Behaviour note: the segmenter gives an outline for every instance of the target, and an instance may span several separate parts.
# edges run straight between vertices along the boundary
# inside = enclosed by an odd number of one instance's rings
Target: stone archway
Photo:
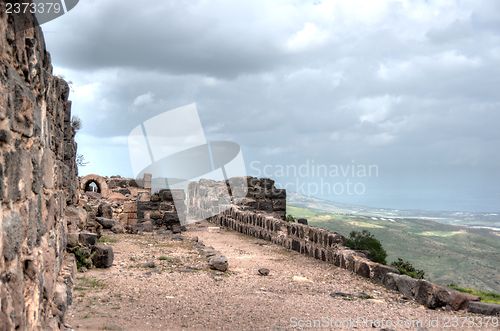
[[[80,188],[82,192],[86,192],[88,191],[93,192],[100,193],[102,197],[106,197],[109,195],[109,191],[107,183],[105,178],[95,174],[90,174],[86,176],[85,176],[80,179]]]

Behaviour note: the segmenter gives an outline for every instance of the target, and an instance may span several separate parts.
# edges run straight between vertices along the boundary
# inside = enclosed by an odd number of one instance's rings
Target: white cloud
[[[294,51],[302,51],[306,50],[322,45],[327,40],[328,36],[328,32],[319,28],[315,23],[307,22],[302,28],[302,29],[293,34],[288,40],[286,45],[289,50]]]
[[[133,100],[132,105],[137,108],[144,106],[153,104],[154,102],[154,94],[151,92],[147,92],[147,93],[139,95]]]

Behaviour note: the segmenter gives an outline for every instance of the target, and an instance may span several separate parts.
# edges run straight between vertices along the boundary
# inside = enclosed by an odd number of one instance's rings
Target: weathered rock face
[[[9,15],[5,13],[5,1],[1,0],[0,6],[0,221],[0,329],[12,330],[57,329],[61,327],[67,304],[71,302],[72,276],[75,264],[73,257],[65,253],[67,225],[64,215],[65,206],[76,202],[77,170],[75,161],[76,145],[73,138],[75,133],[71,123],[71,104],[68,100],[69,88],[65,81],[53,76],[50,57],[46,51],[42,32],[38,27],[25,29],[26,24],[33,24],[33,16]]]

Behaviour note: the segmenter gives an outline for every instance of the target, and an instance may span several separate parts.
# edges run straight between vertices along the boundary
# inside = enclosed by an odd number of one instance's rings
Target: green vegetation
[[[442,285],[446,285],[453,282],[473,288],[479,288],[487,291],[500,292],[500,274],[498,268],[498,253],[500,249],[500,242],[498,233],[487,229],[457,228],[456,226],[439,223],[428,219],[408,218],[394,218],[343,213],[322,210],[314,207],[306,207],[287,204],[287,213],[297,218],[303,217],[308,219],[310,225],[323,228],[340,233],[346,236],[353,230],[359,231],[367,230],[382,242],[387,254],[387,261],[395,261],[400,257],[409,261],[425,271],[425,278]]]
[[[480,297],[481,301],[482,302],[498,304],[500,304],[500,295],[499,293],[483,291],[470,288],[462,287],[459,286],[454,284],[449,284],[448,287],[449,287],[460,292],[466,293]]]
[[[99,243],[114,243],[118,242],[118,240],[117,238],[105,235],[102,235],[98,240]]]
[[[364,230],[360,232],[358,231],[352,231],[349,236],[347,240],[345,245],[350,248],[356,250],[363,250],[368,251],[368,258],[375,262],[386,264],[386,260],[387,254],[380,241],[373,236],[370,232]]]
[[[94,277],[90,277],[82,276],[77,279],[77,284],[76,282],[75,290],[83,291],[88,290],[92,290],[101,289],[105,287],[105,283],[103,281],[98,279]]]
[[[288,214],[286,217],[285,221],[290,223],[294,223],[296,221],[295,217],[291,216],[293,215]]]
[[[397,261],[392,262],[391,265],[397,268],[400,273],[417,279],[423,279],[425,274],[424,270],[417,269],[408,261],[398,257]]]
[[[77,268],[79,271],[83,268],[87,268],[88,269],[92,267],[92,255],[89,249],[84,247],[80,247],[78,246],[74,248],[70,251],[75,255],[76,262],[77,264]]]
[[[168,256],[163,255],[158,258],[160,261],[173,261],[174,259]]]

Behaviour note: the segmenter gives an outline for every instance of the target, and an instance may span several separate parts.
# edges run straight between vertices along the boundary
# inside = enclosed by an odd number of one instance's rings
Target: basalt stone
[[[22,176],[20,167],[21,163],[21,152],[13,152],[9,153],[6,153],[4,157],[5,159],[5,176],[7,180],[7,187],[6,196],[4,196],[4,201],[13,200],[15,201],[21,198],[21,192],[19,188],[19,183],[22,179],[21,176]]]
[[[266,268],[260,268],[259,270],[258,268],[258,273],[263,276],[268,276],[270,272],[270,270]]]
[[[292,239],[291,249],[295,251],[300,252],[301,245],[299,241],[294,239],[293,241]]]
[[[100,244],[95,246],[92,250],[93,254],[92,259],[92,261],[95,267],[100,268],[108,268],[112,266],[114,257],[113,250],[111,246],[101,245]]]
[[[446,290],[429,282],[425,280],[419,280],[418,283],[415,295],[415,300],[429,308],[433,309],[445,306],[447,305],[447,301],[443,300],[443,296],[438,293]]]
[[[163,216],[163,223],[167,226],[169,226],[180,223],[179,222],[179,218],[176,212],[166,212]]]
[[[308,225],[308,223],[307,219],[303,218],[299,218],[298,220],[297,218],[297,221],[299,224]]]
[[[273,188],[271,191],[270,197],[274,199],[285,199],[286,201],[286,189],[279,189]]]
[[[36,194],[40,193],[43,184],[42,179],[42,170],[37,158],[35,154],[32,157],[32,167],[33,171],[32,182],[32,189],[35,194]]]
[[[110,204],[106,203],[102,203],[98,206],[97,215],[97,216],[109,219],[112,219],[113,217],[113,210]]]
[[[273,201],[272,199],[273,211],[285,211],[286,209],[286,199],[274,199]]]
[[[370,265],[371,273],[370,275],[373,280],[379,283],[383,284],[386,277],[387,273],[399,274],[399,272],[396,268],[389,266],[377,263],[371,263]]]
[[[4,215],[3,222],[2,221],[3,229],[3,255],[6,261],[10,261],[14,259],[19,253],[23,238],[23,230],[22,221],[19,214],[16,212],[11,212],[11,213]]]
[[[444,290],[438,293],[440,300],[447,302],[447,305],[453,310],[461,310],[467,308],[469,302],[478,301],[481,299],[476,296],[466,293],[459,292],[455,290],[449,289]]]
[[[475,313],[485,315],[496,316],[500,316],[500,305],[498,304],[487,303],[481,302],[469,302],[467,308],[468,312]]]
[[[129,189],[125,188],[120,188],[122,189],[118,189],[117,192],[121,194],[127,196],[125,195],[130,195],[131,193],[131,191]]]
[[[408,298],[414,298],[417,290],[418,288],[418,280],[410,277],[406,275],[396,275],[395,280],[397,287],[398,291]]]
[[[151,220],[148,219],[144,221],[135,225],[136,229],[140,232],[153,232],[154,230],[154,226]]]
[[[152,211],[149,216],[151,219],[155,220],[159,220],[163,218],[163,216],[161,212],[159,211]]]
[[[369,266],[367,262],[362,260],[358,258],[356,258],[354,264],[354,269],[355,273],[366,278],[369,278],[370,276],[370,270]]]
[[[116,223],[116,221],[112,219],[101,217],[96,217],[96,221],[100,224],[102,225],[103,229],[112,229],[113,227]]]
[[[384,278],[383,281],[383,285],[387,288],[391,290],[397,291],[398,289],[396,282],[396,277],[400,276],[399,275],[394,273],[387,273]]]
[[[3,143],[4,144],[6,145],[10,143],[11,139],[11,133],[8,131],[4,130],[0,130],[0,147]]]
[[[214,270],[216,270],[224,272],[228,270],[228,261],[226,257],[224,256],[218,255],[220,256],[214,256],[210,258],[208,263],[210,268]]]
[[[111,229],[112,232],[118,234],[125,233],[125,229],[121,224],[117,222]]]
[[[258,200],[257,205],[257,209],[262,211],[266,211],[270,212],[273,211],[273,205],[272,201],[268,200]]]
[[[86,246],[95,246],[97,242],[97,238],[98,236],[97,234],[85,231],[79,233],[79,239],[80,243]]]
[[[180,224],[175,224],[173,225],[172,225],[171,229],[173,234],[178,234],[182,232],[182,226],[181,228]]]
[[[69,232],[67,235],[67,247],[69,248],[73,248],[78,246],[79,244],[79,233],[77,232]]]

